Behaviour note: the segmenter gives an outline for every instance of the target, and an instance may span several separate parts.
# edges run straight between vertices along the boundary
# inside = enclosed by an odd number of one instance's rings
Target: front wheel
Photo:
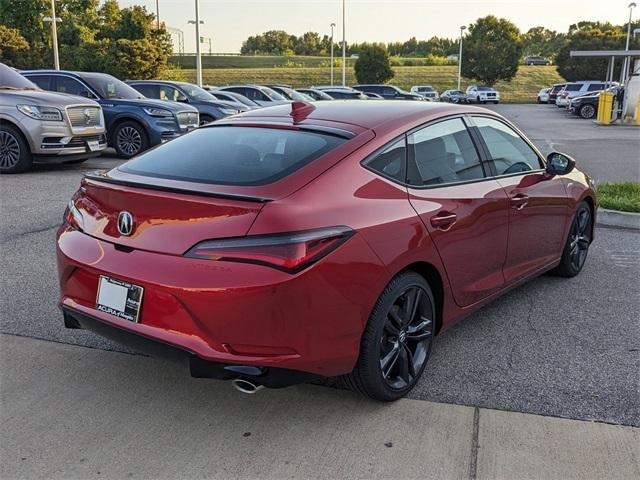
[[[576,276],[582,269],[586,260],[591,241],[593,219],[590,207],[587,203],[583,201],[578,205],[562,255],[561,262],[552,272],[553,274],[568,278]]]
[[[33,162],[33,158],[28,144],[25,140],[20,131],[15,127],[8,124],[0,126],[0,173],[20,173],[25,172],[31,169]]]
[[[119,157],[130,158],[148,149],[149,143],[144,127],[139,123],[132,121],[125,121],[117,126],[113,134],[113,145]]]
[[[406,395],[416,384],[423,372],[431,351],[435,322],[435,303],[431,289],[423,277],[414,272],[404,272],[395,277],[385,289],[379,298],[370,317],[362,338],[359,358],[353,372],[344,377],[347,385],[369,398],[382,401],[394,401]]]

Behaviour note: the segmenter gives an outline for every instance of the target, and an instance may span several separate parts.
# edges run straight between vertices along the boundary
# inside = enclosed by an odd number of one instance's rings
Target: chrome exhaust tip
[[[235,389],[245,394],[255,394],[265,386],[255,384],[251,381],[244,379],[238,378],[232,380],[232,384]]]

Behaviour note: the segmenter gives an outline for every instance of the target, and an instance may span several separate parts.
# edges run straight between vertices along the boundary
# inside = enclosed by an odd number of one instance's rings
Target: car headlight
[[[41,106],[33,105],[17,105],[17,109],[22,113],[32,118],[43,121],[63,121],[62,112],[58,109],[54,107]]]
[[[151,116],[158,117],[172,117],[173,115],[171,111],[165,109],[153,107],[143,107],[143,111],[149,115]]]
[[[225,108],[220,108],[220,110],[223,114],[228,115],[233,115],[239,113],[239,111],[235,109]]]

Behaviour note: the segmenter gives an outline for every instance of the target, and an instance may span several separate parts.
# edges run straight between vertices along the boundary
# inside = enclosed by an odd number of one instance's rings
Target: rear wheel
[[[0,128],[0,173],[20,173],[30,170],[33,164],[33,158],[30,151],[29,146],[22,134],[16,127],[5,123]]]
[[[592,226],[592,214],[589,205],[585,202],[581,202],[578,206],[563,252],[560,264],[551,273],[564,277],[575,277],[582,269],[587,257],[589,247],[591,242]]]
[[[149,144],[145,130],[139,123],[132,121],[125,121],[117,126],[113,134],[113,145],[117,153],[120,157],[129,158],[141,153],[149,148]]]
[[[200,118],[200,126],[206,125],[215,121],[215,119],[214,118],[207,115],[201,115]]]
[[[579,114],[582,118],[586,119],[590,119],[594,117],[596,112],[594,105],[586,104],[581,107],[580,106]]]
[[[362,337],[360,353],[356,366],[352,373],[344,377],[346,384],[356,391],[370,398],[383,401],[394,401],[406,395],[416,384],[423,372],[430,354],[433,337],[435,320],[435,304],[431,289],[423,277],[414,272],[406,272],[398,275],[391,281],[379,298],[370,317]]]

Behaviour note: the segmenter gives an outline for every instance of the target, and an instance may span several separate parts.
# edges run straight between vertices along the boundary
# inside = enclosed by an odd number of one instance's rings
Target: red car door
[[[498,183],[503,187],[509,199],[509,230],[508,253],[504,269],[505,280],[509,282],[516,281],[531,272],[544,267],[560,258],[565,240],[565,232],[569,211],[566,189],[560,177],[550,177],[544,174],[544,164],[538,153],[517,131],[498,119],[479,116],[474,116],[472,120],[478,130],[486,157]]]
[[[477,302],[497,291],[504,285],[503,268],[507,253],[508,201],[505,191],[497,181],[486,177],[480,157],[462,118],[457,117],[429,125],[409,135],[408,177],[410,202],[421,218],[434,242],[445,267],[456,303],[461,306],[467,306]]]

